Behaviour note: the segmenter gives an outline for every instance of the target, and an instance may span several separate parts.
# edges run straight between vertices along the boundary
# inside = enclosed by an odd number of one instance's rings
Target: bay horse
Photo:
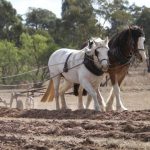
[[[51,101],[55,96],[56,106],[56,110],[60,109],[59,100],[59,96],[60,94],[62,105],[62,109],[66,109],[67,107],[64,95],[66,91],[72,87],[73,83],[77,83],[81,85],[90,94],[94,101],[94,106],[96,111],[100,111],[99,110],[104,108],[104,102],[99,102],[99,98],[98,98],[100,94],[98,90],[98,86],[100,82],[100,75],[104,73],[103,72],[107,71],[109,63],[108,62],[108,37],[104,40],[97,38],[98,39],[93,39],[89,41],[87,46],[81,50],[70,49],[64,48],[57,50],[50,56],[48,64],[50,73],[50,80],[48,88],[41,100],[41,101],[45,102],[46,101]],[[61,77],[63,77],[65,81],[63,86],[59,87],[60,83]],[[93,71],[94,73],[90,72]]]
[[[111,90],[108,98],[106,104],[106,111],[110,111],[113,110],[113,103],[115,97],[116,99],[116,110],[119,111],[123,111],[128,109],[123,105],[120,95],[120,86],[126,75],[128,71],[131,61],[134,56],[138,57],[141,61],[145,61],[146,59],[146,54],[144,50],[144,45],[145,37],[144,32],[142,28],[137,26],[129,26],[131,27],[125,29],[119,33],[113,36],[110,40],[108,44],[109,48],[110,49],[108,54],[109,58],[109,63],[110,63],[108,71],[111,80],[112,86],[113,86]],[[88,96],[86,106],[86,108],[88,108],[90,104],[91,100],[91,98],[89,94]],[[82,104],[82,99],[81,94],[83,89],[80,86],[79,93],[79,99],[81,102]]]

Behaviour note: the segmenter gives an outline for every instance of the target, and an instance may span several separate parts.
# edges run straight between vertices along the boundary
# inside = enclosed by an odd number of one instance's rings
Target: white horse
[[[95,39],[92,39],[92,40],[88,42],[88,46],[87,46],[81,50],[69,49],[66,48],[60,49],[56,51],[51,55],[48,63],[50,74],[50,80],[49,85],[46,92],[41,100],[41,101],[45,102],[46,101],[52,101],[55,96],[56,104],[56,110],[60,109],[59,100],[59,95],[60,95],[62,103],[62,109],[66,109],[67,107],[64,95],[66,91],[72,87],[73,83],[77,83],[81,84],[81,85],[92,97],[94,101],[94,104],[95,110],[100,111],[100,105],[102,110],[103,110],[105,105],[104,101],[98,102],[100,93],[98,90],[99,83],[101,78],[100,77],[103,72],[107,71],[108,67],[108,37],[104,40],[103,40],[99,38]],[[59,88],[61,77],[63,77],[65,81],[63,85]],[[94,72],[91,71],[93,70]]]

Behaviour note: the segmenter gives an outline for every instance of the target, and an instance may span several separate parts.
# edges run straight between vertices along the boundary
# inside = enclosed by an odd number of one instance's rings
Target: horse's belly
[[[62,73],[65,78],[70,82],[75,83],[79,83],[79,79],[77,70],[75,69],[71,69],[73,70],[70,70],[66,73]]]

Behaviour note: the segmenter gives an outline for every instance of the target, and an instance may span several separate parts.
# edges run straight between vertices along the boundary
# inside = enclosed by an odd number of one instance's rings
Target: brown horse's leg
[[[120,69],[118,73],[110,74],[110,78],[112,83],[113,88],[111,89],[108,99],[106,103],[106,111],[110,111],[113,110],[113,103],[115,96],[116,98],[116,104],[117,108],[115,109],[120,110],[125,110],[127,109],[123,106],[120,96],[120,86],[123,80],[124,79],[127,72],[127,68],[123,68],[121,71]]]
[[[110,92],[109,96],[106,103],[106,109],[105,107],[106,111],[110,111],[114,110],[113,106],[114,96],[113,87]]]
[[[118,79],[118,84],[117,81],[113,87],[116,98],[116,110],[119,111],[123,111],[128,109],[123,105],[120,95],[120,86],[123,80],[124,79],[127,72],[125,69],[120,75]]]

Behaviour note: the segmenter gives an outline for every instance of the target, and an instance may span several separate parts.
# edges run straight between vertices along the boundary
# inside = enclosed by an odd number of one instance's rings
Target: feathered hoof
[[[121,112],[129,110],[125,107],[123,106],[121,107],[117,107],[116,111]]]
[[[78,106],[78,110],[84,110],[85,108],[85,106],[81,105],[82,106]]]

